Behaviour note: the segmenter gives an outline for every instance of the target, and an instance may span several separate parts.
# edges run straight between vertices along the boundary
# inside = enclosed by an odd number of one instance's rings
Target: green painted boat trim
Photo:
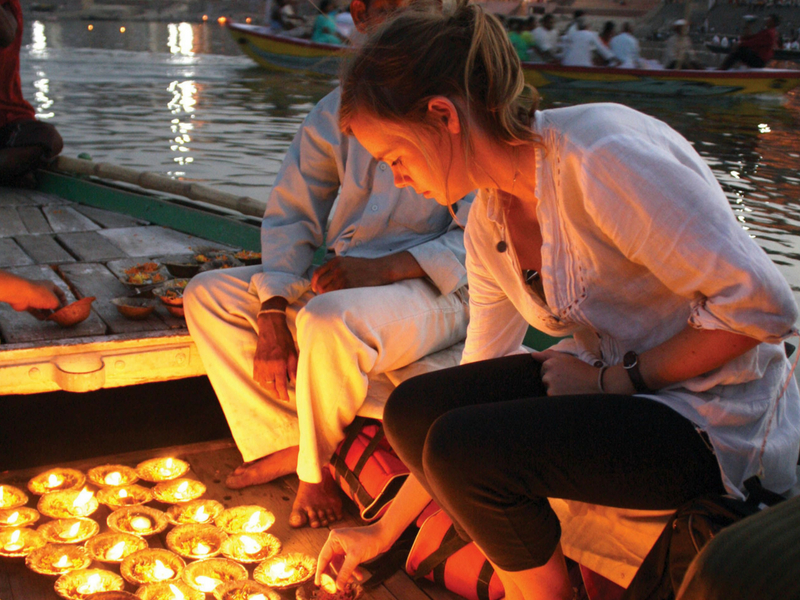
[[[260,251],[260,226],[245,222],[245,216],[240,219],[207,210],[184,205],[169,199],[163,199],[146,192],[136,192],[118,187],[106,182],[48,171],[39,171],[37,190],[50,193],[71,201],[124,214],[185,233],[253,251]]]
[[[529,327],[522,343],[529,348],[540,351],[544,350],[548,348],[561,340],[562,338],[553,337],[531,327]]]

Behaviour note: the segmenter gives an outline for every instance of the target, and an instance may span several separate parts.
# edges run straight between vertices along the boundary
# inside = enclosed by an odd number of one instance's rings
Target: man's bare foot
[[[231,489],[240,489],[250,486],[266,483],[294,472],[297,467],[298,445],[279,451],[252,462],[242,464],[231,473],[226,480],[226,486]]]
[[[289,520],[291,526],[297,528],[302,527],[307,524],[314,528],[327,525],[342,519],[342,503],[338,487],[327,469],[323,469],[323,482],[316,484],[300,481],[299,487]]]

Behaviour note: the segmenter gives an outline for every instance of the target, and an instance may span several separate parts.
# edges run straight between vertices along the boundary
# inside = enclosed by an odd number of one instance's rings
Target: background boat
[[[522,66],[527,81],[538,88],[553,88],[671,96],[693,96],[751,94],[783,94],[800,85],[800,70],[767,69],[743,71],[626,69],[599,67],[575,67],[551,64],[525,62]],[[349,51],[346,47],[316,43],[271,33],[267,27],[230,23],[227,28],[242,51],[263,67],[274,70],[296,71],[314,75],[331,77],[337,74],[341,59]]]

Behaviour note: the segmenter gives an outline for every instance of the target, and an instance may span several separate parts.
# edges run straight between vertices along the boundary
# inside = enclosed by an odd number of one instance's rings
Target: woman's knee
[[[499,467],[490,452],[493,441],[496,445],[497,440],[487,440],[481,427],[476,426],[467,409],[449,411],[435,420],[428,429],[422,454],[423,468],[430,484],[443,494],[458,493],[471,488],[476,482],[489,483],[489,473],[496,471]]]

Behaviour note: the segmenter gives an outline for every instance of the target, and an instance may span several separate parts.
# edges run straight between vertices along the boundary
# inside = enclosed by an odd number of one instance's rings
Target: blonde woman
[[[705,492],[742,494],[744,480],[759,474],[765,487],[781,493],[793,485],[800,438],[800,397],[781,341],[793,333],[798,311],[786,280],[736,220],[712,172],[686,140],[662,122],[617,104],[599,104],[530,112],[518,59],[499,23],[476,6],[460,4],[452,14],[406,13],[389,23],[362,48],[343,77],[340,125],[378,159],[392,164],[396,185],[451,203],[473,188],[479,189],[465,234],[471,317],[461,366],[406,381],[391,397],[385,411],[386,435],[414,474],[382,521],[367,528],[334,530],[320,555],[320,570],[344,558],[338,581],[343,585],[358,564],[386,550],[432,496],[448,512],[462,535],[475,541],[496,567],[510,599],[569,599],[572,593],[559,543],[560,525],[546,498],[557,497],[628,508],[669,509]],[[514,356],[529,324],[551,335],[572,336],[548,351]]]

